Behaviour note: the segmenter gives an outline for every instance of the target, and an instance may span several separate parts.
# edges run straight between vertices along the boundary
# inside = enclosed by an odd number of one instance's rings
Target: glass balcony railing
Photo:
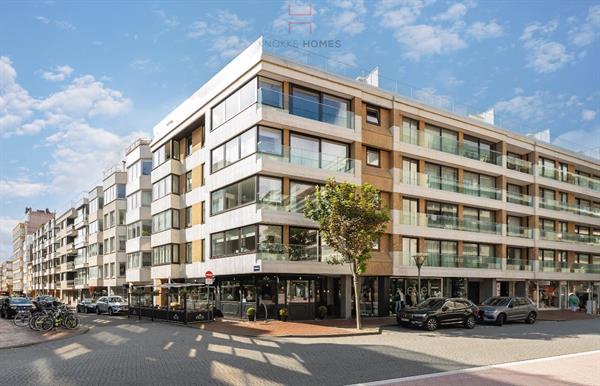
[[[87,264],[87,258],[85,257],[75,257],[74,261],[74,265],[78,266],[81,265]]]
[[[596,245],[600,244],[600,236],[588,235],[580,234],[576,233],[558,232],[540,229],[540,238],[544,240],[555,241],[561,241],[579,243],[591,244]]]
[[[542,177],[548,178],[567,183],[587,188],[591,190],[600,191],[600,180],[559,169],[554,167],[538,165],[538,175]]]
[[[539,206],[541,208],[559,211],[568,211],[572,213],[586,216],[595,217],[600,217],[600,208],[594,208],[588,205],[569,204],[567,203],[551,199],[548,199],[540,197]]]
[[[257,259],[274,261],[310,261],[325,262],[338,255],[329,246],[307,245],[286,244],[272,243],[259,243],[257,249]]]
[[[87,277],[76,277],[73,282],[74,282],[74,285],[77,286],[86,285],[87,283]]]
[[[470,268],[493,269],[501,269],[501,258],[484,256],[462,255],[429,254],[428,254],[426,261],[424,266],[435,267],[462,268]],[[414,266],[414,262],[410,264]]]
[[[566,262],[554,261],[545,261],[541,260],[543,261],[539,261],[539,266],[541,271],[546,272],[564,272],[568,271],[567,263]]]
[[[429,175],[423,173],[409,172],[401,171],[401,179],[403,184],[415,185],[440,190],[459,193],[493,199],[500,200],[502,197],[502,190],[497,188],[487,187],[471,184],[466,182],[460,183],[458,180]]]
[[[532,168],[532,163],[526,160],[521,159],[513,156],[508,155],[507,158],[507,166],[506,164],[507,169],[514,170],[524,173],[531,174]]]
[[[298,116],[354,130],[354,113],[348,110],[350,107],[350,103],[344,103],[332,100],[328,103],[321,103],[308,98],[292,95],[287,96],[289,108],[284,108],[284,102],[286,95],[274,90],[263,88],[258,88],[258,104],[263,107],[274,108],[289,114]]]
[[[502,154],[493,150],[483,148],[467,143],[458,141],[457,139],[435,135],[428,133],[423,133],[421,138],[420,132],[415,130],[403,130],[401,136],[403,142],[412,144],[468,158],[473,159],[487,163],[498,165],[502,165]]]
[[[353,159],[344,157],[287,146],[279,145],[274,148],[272,144],[264,144],[259,141],[257,156],[260,159],[268,159],[287,164],[289,164],[342,173],[355,174],[357,161]]]
[[[559,201],[552,199],[548,199],[540,196],[539,201],[539,206],[540,208],[553,210],[560,211],[570,211],[569,205],[567,203]]]
[[[512,259],[508,258],[507,261],[507,267],[506,265],[507,270],[532,271],[532,265],[530,261],[523,259]]]
[[[509,236],[527,238],[532,238],[532,229],[526,227],[518,226],[507,225],[507,235]]]
[[[427,227],[447,229],[466,231],[484,233],[501,234],[501,224],[493,222],[471,219],[468,218],[460,219],[454,216],[450,216],[433,214],[427,214],[412,212],[402,212],[400,221],[405,225],[427,226]]]
[[[577,263],[576,263],[574,261],[571,266],[571,272],[578,273],[600,273],[600,264]]]
[[[306,205],[306,199],[309,197],[303,196],[290,196],[274,193],[276,194],[257,195],[256,203],[257,205],[257,209],[264,209],[302,214]]]
[[[533,204],[533,198],[529,195],[517,193],[509,192],[507,192],[507,202],[510,203],[522,205],[527,206],[532,206]]]

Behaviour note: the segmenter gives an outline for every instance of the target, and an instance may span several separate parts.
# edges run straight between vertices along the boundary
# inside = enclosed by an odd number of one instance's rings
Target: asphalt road
[[[394,327],[385,328],[381,335],[339,338],[253,338],[232,336],[163,323],[129,321],[123,317],[87,315],[82,318],[91,329],[87,334],[30,347],[0,350],[0,385],[170,385],[264,385],[275,384],[298,385],[342,385],[405,377],[472,367],[595,350],[600,349],[600,320],[557,322],[539,322],[534,325],[510,324],[502,327],[478,326],[472,330],[445,328],[432,332]]]

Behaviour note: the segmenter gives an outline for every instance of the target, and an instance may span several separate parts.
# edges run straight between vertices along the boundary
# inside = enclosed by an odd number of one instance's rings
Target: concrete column
[[[352,275],[346,275],[341,277],[341,317],[347,319],[351,319],[352,317],[351,313],[352,309]]]

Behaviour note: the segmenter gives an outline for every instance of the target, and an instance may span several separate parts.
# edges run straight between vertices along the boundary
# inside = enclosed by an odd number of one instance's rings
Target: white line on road
[[[534,359],[503,363],[499,364],[482,366],[449,371],[434,373],[398,378],[377,381],[366,383],[362,383],[350,385],[348,386],[377,386],[386,385],[394,383],[413,381],[434,378],[451,375],[469,373],[490,369],[505,368],[523,364],[543,362],[545,361],[582,356],[600,353],[600,349],[591,351],[569,354]]]

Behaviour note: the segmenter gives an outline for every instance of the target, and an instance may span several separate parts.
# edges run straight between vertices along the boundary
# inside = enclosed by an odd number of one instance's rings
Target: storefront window
[[[240,301],[240,288],[239,283],[231,281],[226,281],[221,284],[220,290],[221,296],[221,301]]]
[[[378,277],[366,277],[362,279],[360,295],[360,312],[362,316],[378,316]]]
[[[288,280],[288,303],[309,303],[312,298],[312,286],[310,281],[306,280]]]

